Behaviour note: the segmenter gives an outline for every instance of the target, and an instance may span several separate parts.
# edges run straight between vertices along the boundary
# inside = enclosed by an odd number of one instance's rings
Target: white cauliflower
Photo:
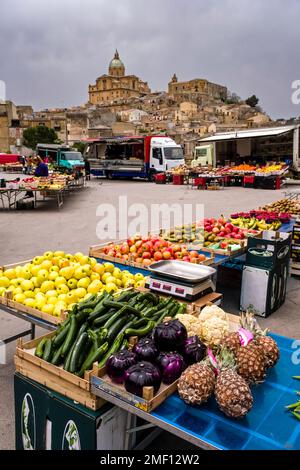
[[[200,337],[201,333],[201,329],[202,327],[201,323],[198,318],[192,315],[188,314],[179,314],[175,317],[186,327],[189,338],[190,337],[196,335]]]
[[[216,346],[220,344],[222,338],[229,333],[229,322],[220,318],[215,316],[208,319],[202,323],[201,335],[201,339],[209,346]]]
[[[226,312],[222,309],[216,305],[210,305],[212,306],[207,306],[202,309],[199,315],[200,322],[204,322],[208,320],[208,319],[215,318],[215,317],[225,321],[228,321],[228,316]]]

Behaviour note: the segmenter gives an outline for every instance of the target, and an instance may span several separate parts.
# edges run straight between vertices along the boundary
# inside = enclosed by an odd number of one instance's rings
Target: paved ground
[[[282,197],[283,191],[275,191],[232,188],[214,192],[193,190],[179,186],[162,186],[141,182],[109,181],[93,180],[85,190],[68,198],[62,210],[58,211],[54,204],[40,207],[33,211],[0,211],[0,265],[11,263],[28,259],[47,250],[55,250],[62,249],[68,252],[82,251],[87,253],[89,246],[102,242],[96,236],[96,226],[100,219],[96,214],[97,207],[103,203],[117,204],[119,195],[127,195],[129,204],[142,203],[149,207],[151,203],[180,203],[204,203],[206,217],[211,217],[222,214],[227,216],[236,211],[249,210],[274,201]],[[13,371],[13,358],[15,343],[7,347],[7,365],[0,367],[1,400],[0,409],[0,449],[14,449]],[[288,295],[285,305],[268,319],[262,321],[263,324],[280,334],[300,338],[299,304],[300,296],[298,280],[290,279],[288,285]],[[229,311],[238,312],[239,289],[234,279],[228,278],[226,283],[221,283],[220,288],[224,294],[224,306]],[[29,326],[21,320],[10,318],[0,312],[0,338],[15,334]],[[176,442],[165,437],[168,449]]]

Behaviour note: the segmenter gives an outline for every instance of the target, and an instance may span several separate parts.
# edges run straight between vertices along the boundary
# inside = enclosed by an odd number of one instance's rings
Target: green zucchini
[[[82,365],[79,373],[78,374],[81,378],[84,374],[85,370],[90,370],[92,367],[94,362],[100,361],[98,360],[103,357],[103,355],[107,353],[108,348],[108,344],[106,341],[104,344],[99,347],[96,351],[91,351],[86,359]]]
[[[100,369],[102,367],[106,364],[107,359],[113,354],[119,351],[120,348],[124,338],[124,334],[123,333],[119,333],[119,334],[114,342],[102,358],[98,365]],[[104,343],[107,344],[109,343]]]
[[[78,329],[78,323],[76,317],[77,316],[72,316],[70,322],[70,327],[67,335],[65,340],[63,344],[63,347],[61,353],[64,358],[66,356],[74,341],[76,337]]]
[[[47,338],[44,349],[43,356],[43,360],[50,362],[52,353],[52,340],[49,338]]]
[[[106,314],[96,318],[93,322],[93,326],[97,327],[103,325],[110,317],[111,319],[112,314],[108,312]]]
[[[121,318],[120,318],[108,329],[107,338],[106,338],[109,344],[111,343],[118,334],[123,326],[128,323],[127,321],[127,317],[125,316],[126,317],[121,316]]]
[[[62,351],[64,344],[64,343],[55,351],[51,360],[51,364],[55,365],[59,365],[61,361],[62,357]]]
[[[72,373],[76,372],[77,369],[78,371],[79,365],[79,358],[82,351],[85,347],[89,338],[88,334],[87,332],[83,332],[80,336],[76,342],[71,358],[69,371]]]
[[[110,317],[103,326],[105,328],[109,329],[115,322],[119,317],[124,315],[125,313],[125,307],[123,307],[111,316]]]
[[[61,330],[55,337],[53,341],[53,345],[55,349],[56,348],[60,346],[64,341],[68,333],[70,326],[70,322],[69,322],[64,329]]]
[[[45,345],[47,338],[45,337],[41,339],[41,340],[37,346],[35,352],[35,356],[42,358],[43,356]]]
[[[151,320],[149,320],[147,324],[143,327],[139,329],[133,328],[129,328],[125,330],[125,334],[127,337],[130,336],[146,336],[155,326],[155,321]]]

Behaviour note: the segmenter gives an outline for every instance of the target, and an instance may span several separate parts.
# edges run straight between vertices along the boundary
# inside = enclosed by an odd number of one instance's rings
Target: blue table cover
[[[295,340],[276,335],[272,335],[280,347],[281,357],[279,362],[273,369],[269,369],[265,383],[252,387],[254,402],[253,408],[243,420],[235,420],[227,418],[224,414],[219,411],[214,398],[210,399],[208,403],[200,407],[193,407],[186,404],[180,399],[177,393],[172,395],[161,405],[153,411],[153,415],[179,429],[202,440],[215,447],[224,450],[277,450],[300,449],[300,422],[290,412],[286,411],[285,406],[298,401],[300,397],[296,395],[295,390],[300,390],[300,381],[291,377],[295,375],[300,375],[300,344],[298,344],[298,351],[292,347]],[[295,362],[298,358],[298,365],[292,362],[293,353]]]

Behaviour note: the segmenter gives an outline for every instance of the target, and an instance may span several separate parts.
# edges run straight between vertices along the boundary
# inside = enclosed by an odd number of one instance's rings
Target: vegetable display
[[[186,339],[181,349],[182,354],[185,361],[188,365],[195,364],[193,363],[199,362],[205,357],[206,353],[206,346],[202,343],[198,337],[199,336],[191,336]]]
[[[292,404],[286,406],[286,408],[296,419],[300,420],[300,400],[298,400],[298,401]],[[300,380],[300,376],[294,376],[293,379],[298,380]],[[300,395],[300,392],[297,392],[297,395]]]
[[[138,343],[134,346],[133,351],[141,361],[148,361],[150,362],[155,360],[159,353],[157,348],[152,340],[148,338],[141,338]]]
[[[67,371],[83,377],[85,370],[91,369],[94,362],[98,362],[99,367],[103,367],[108,359],[126,346],[128,340],[132,335],[141,338],[151,333],[154,327],[162,322],[166,316],[173,317],[179,312],[183,312],[186,306],[171,298],[162,299],[158,295],[148,292],[129,290],[123,292],[117,296],[105,291],[102,295],[93,295],[78,304],[74,305],[67,319],[60,325],[55,334],[51,339],[42,338],[36,349],[35,355],[55,365],[61,365]],[[139,360],[145,360],[143,354],[139,352]],[[146,343],[142,347],[145,351]]]
[[[164,351],[172,351],[176,350],[182,346],[187,338],[187,331],[185,327],[182,323],[177,320],[167,321],[168,322],[161,323],[156,327],[153,334],[153,338],[155,343],[159,350]]]
[[[126,370],[133,365],[137,363],[137,355],[133,352],[126,350],[122,350],[115,354],[111,355],[108,359],[106,363],[106,370],[108,375],[112,381],[119,384],[124,382],[125,374]]]

